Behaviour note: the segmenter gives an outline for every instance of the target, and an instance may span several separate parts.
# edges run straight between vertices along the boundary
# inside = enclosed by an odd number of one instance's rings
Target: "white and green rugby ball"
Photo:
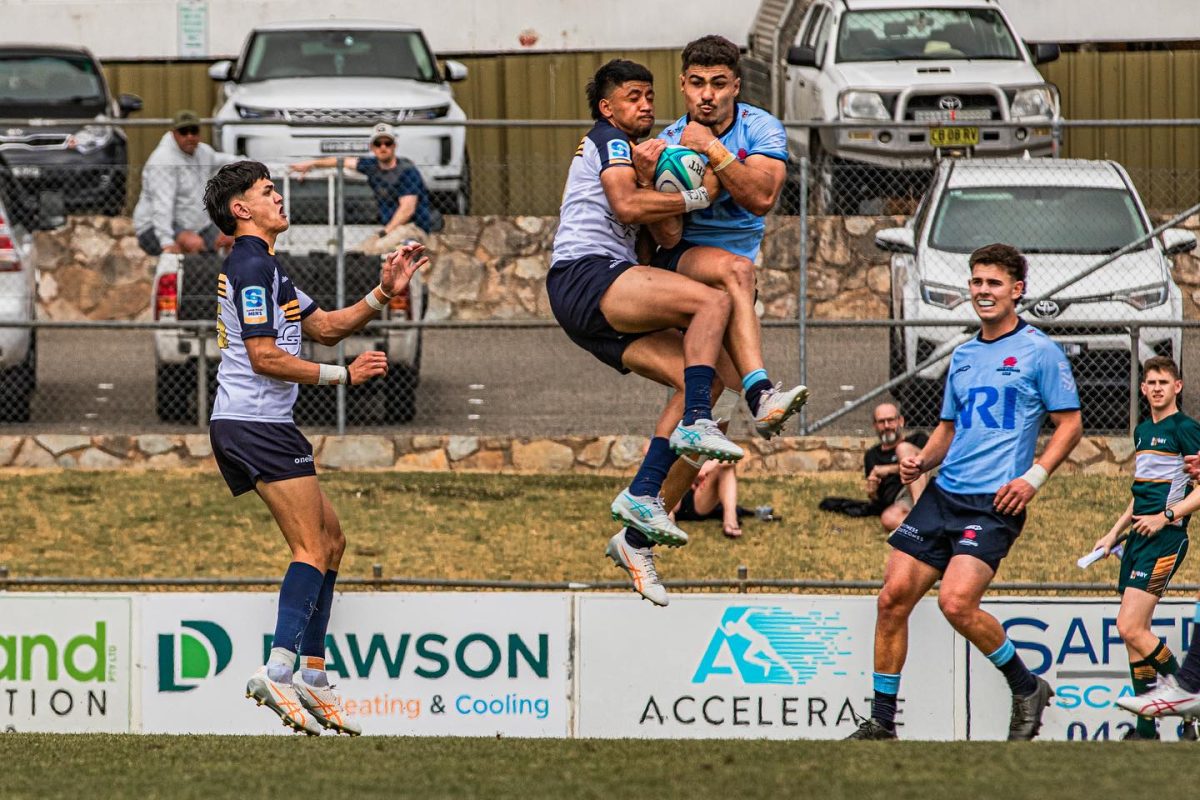
[[[656,166],[654,184],[657,190],[665,192],[680,192],[700,188],[706,167],[705,159],[693,150],[679,145],[669,145],[661,154]]]

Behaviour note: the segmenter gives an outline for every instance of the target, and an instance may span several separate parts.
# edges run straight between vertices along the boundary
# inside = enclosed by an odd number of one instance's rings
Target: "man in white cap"
[[[427,190],[419,171],[412,161],[397,156],[394,128],[386,123],[379,123],[374,127],[370,141],[371,156],[361,157],[344,157],[344,163],[347,168],[358,171],[366,177],[378,203],[381,226],[377,236],[362,244],[363,251],[369,253],[384,253],[396,249],[404,240],[424,241],[426,234],[442,229],[441,213],[432,208]],[[291,164],[292,171],[301,176],[314,168],[336,167],[337,157],[330,156]]]

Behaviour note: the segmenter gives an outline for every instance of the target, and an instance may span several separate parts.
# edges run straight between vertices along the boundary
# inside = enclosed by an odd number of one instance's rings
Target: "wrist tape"
[[[705,154],[708,158],[714,172],[719,172],[736,160],[735,156],[718,140],[714,139],[705,150]]]
[[[686,190],[681,193],[684,201],[685,212],[690,212],[707,208],[711,205],[711,200],[706,188],[702,187],[696,189]]]
[[[319,365],[319,372],[318,385],[350,385],[348,369],[342,366],[325,364],[319,364]]]
[[[1024,480],[1034,487],[1035,490],[1039,490],[1045,483],[1049,476],[1047,470],[1035,462],[1021,477]]]
[[[376,311],[383,311],[385,307],[385,303],[379,302],[376,298],[375,289],[371,289],[363,298],[367,305]],[[379,291],[389,300],[391,299],[379,286]]]

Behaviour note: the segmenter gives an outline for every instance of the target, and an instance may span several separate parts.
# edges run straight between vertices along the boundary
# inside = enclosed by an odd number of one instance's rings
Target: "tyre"
[[[29,422],[32,396],[36,386],[37,343],[36,330],[31,330],[29,347],[25,359],[21,364],[4,371],[0,371],[0,421],[15,423]]]

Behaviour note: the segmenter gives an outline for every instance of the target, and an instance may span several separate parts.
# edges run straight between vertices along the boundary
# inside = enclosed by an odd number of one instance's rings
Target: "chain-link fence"
[[[966,292],[966,256],[978,245],[1003,240],[1023,248],[1031,262],[1027,297],[1053,292],[1024,315],[1052,335],[1071,359],[1083,396],[1085,424],[1090,430],[1127,431],[1136,402],[1136,365],[1152,355],[1172,355],[1193,375],[1200,264],[1189,252],[1198,220],[1185,218],[1153,237],[1152,229],[1200,200],[1200,168],[1127,172],[1113,163],[1050,159],[944,159],[904,170],[808,156],[792,159],[780,204],[768,218],[759,276],[765,360],[773,380],[807,383],[814,391],[803,422],[824,432],[869,433],[871,390],[898,379],[890,391],[916,427],[934,424],[946,361],[927,363],[976,320]],[[427,232],[402,229],[427,240],[435,265],[373,325],[335,349],[306,344],[303,356],[325,362],[349,361],[365,349],[385,350],[392,368],[388,378],[359,388],[302,387],[296,413],[300,424],[326,430],[400,428],[407,432],[511,436],[647,433],[666,392],[617,374],[575,347],[553,322],[543,291],[563,179],[585,122],[470,124],[468,140],[505,139],[516,156],[497,160],[467,158],[454,183],[446,183],[443,153],[416,165],[428,194]],[[0,235],[0,308],[12,324],[0,328],[0,430],[120,432],[200,429],[216,393],[215,287],[222,257],[216,253],[152,256],[144,252],[145,218],[133,213],[145,175],[124,166],[44,167],[8,158],[0,168],[0,196],[8,225]],[[292,225],[277,243],[278,256],[298,284],[328,309],[360,298],[376,281],[385,210],[355,160],[368,157],[356,139],[352,154],[298,156],[271,162]],[[299,174],[287,166],[317,157],[335,163]],[[746,437],[751,431],[740,409],[732,431]]]

